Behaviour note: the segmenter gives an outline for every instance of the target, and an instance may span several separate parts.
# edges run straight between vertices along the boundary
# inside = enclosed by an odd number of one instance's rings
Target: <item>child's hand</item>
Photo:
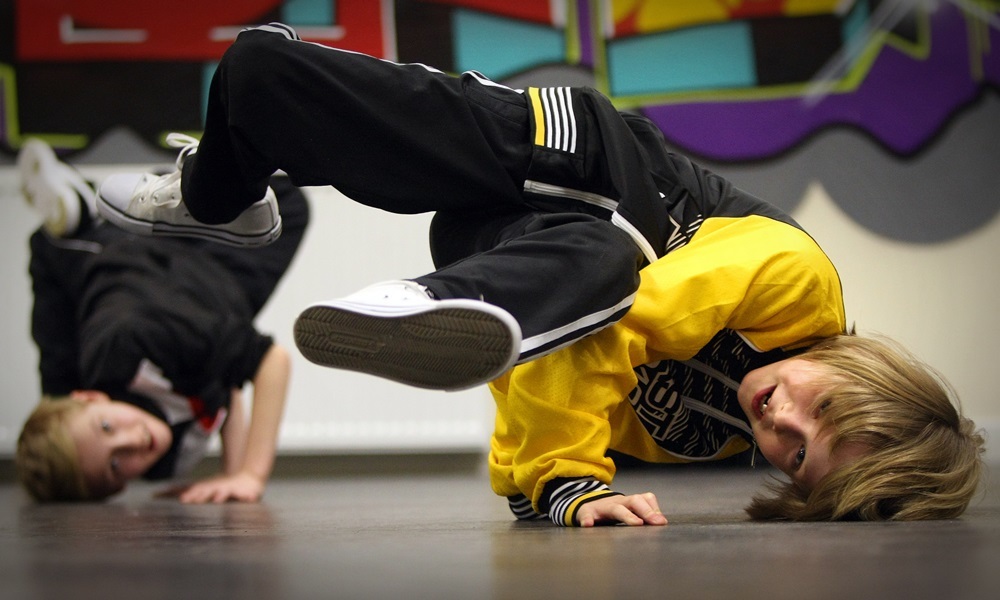
[[[597,524],[611,522],[616,522],[631,526],[648,525],[662,526],[667,524],[667,518],[661,513],[654,493],[647,493],[624,496],[620,495],[604,497],[587,503],[581,506],[577,512],[576,519],[580,527],[591,527]]]
[[[208,479],[196,482],[188,486],[169,490],[167,494],[176,496],[183,503],[221,503],[229,501],[252,502],[260,501],[266,484],[258,478],[246,472],[240,472],[232,475],[221,475]]]

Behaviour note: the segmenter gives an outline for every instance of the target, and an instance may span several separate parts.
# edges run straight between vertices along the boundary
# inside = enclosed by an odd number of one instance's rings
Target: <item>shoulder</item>
[[[832,262],[815,240],[799,227],[767,216],[750,215],[738,217],[711,217],[704,220],[689,242],[660,258],[657,263],[670,263],[693,262],[704,263],[714,269],[728,265],[734,267],[760,269],[780,263],[794,263],[805,267],[833,271]]]

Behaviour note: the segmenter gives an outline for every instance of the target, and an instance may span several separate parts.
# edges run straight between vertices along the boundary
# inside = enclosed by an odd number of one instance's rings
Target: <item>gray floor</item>
[[[403,460],[405,475],[392,468],[346,468],[334,458],[324,477],[282,464],[262,503],[256,505],[188,506],[152,497],[158,486],[137,485],[115,501],[99,505],[34,505],[8,480],[0,485],[0,593],[3,598],[458,598],[615,598],[765,598],[769,600],[817,598],[1000,598],[1000,484],[988,477],[983,494],[961,520],[902,524],[763,524],[748,522],[740,509],[770,472],[742,467],[627,471],[615,480],[618,490],[656,492],[671,522],[667,528],[562,529],[542,523],[513,523],[502,501],[492,496],[478,457],[436,469],[417,468]]]

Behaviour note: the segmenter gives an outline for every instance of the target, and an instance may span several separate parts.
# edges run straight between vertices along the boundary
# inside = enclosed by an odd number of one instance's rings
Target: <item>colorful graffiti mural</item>
[[[586,82],[608,94],[622,110],[640,111],[659,125],[668,143],[702,159],[734,164],[776,159],[822,132],[841,127],[863,133],[889,154],[903,160],[924,151],[961,111],[979,100],[986,90],[1000,90],[1000,0],[525,0],[329,0],[0,0],[0,150],[12,157],[27,136],[41,136],[67,154],[83,150],[111,128],[127,128],[154,146],[170,131],[199,131],[205,90],[215,62],[243,26],[279,19],[296,27],[305,39],[403,62],[423,62],[451,72],[475,69],[498,81],[524,81],[563,70],[586,75]]]
[[[750,33],[754,62],[739,85],[694,88],[688,101],[643,102],[646,114],[660,125],[667,137],[693,152],[724,160],[756,159],[781,153],[822,128],[837,125],[856,127],[872,136],[895,154],[908,155],[918,151],[943,128],[956,112],[977,98],[985,86],[1000,86],[1000,27],[988,27],[988,19],[968,14],[956,3],[944,3],[932,9],[927,5],[893,15],[886,11],[871,13],[865,3],[855,3],[847,13],[804,18],[793,30]],[[798,54],[797,60],[822,67],[810,76],[796,78],[765,62],[782,62],[786,56]],[[765,52],[759,40],[766,37],[783,45]],[[828,46],[811,44],[810,39],[827,40]],[[724,145],[711,141],[726,137]]]
[[[452,71],[476,69],[499,81],[542,65],[579,64],[593,71],[595,84],[624,108],[641,110],[659,124],[670,141],[694,153],[722,160],[758,159],[780,153],[827,125],[851,125],[865,130],[895,153],[914,153],[944,125],[953,112],[974,99],[984,86],[1000,85],[1000,34],[997,3],[978,0],[947,2],[868,0],[689,0],[529,1],[513,3],[496,0],[413,1],[315,0],[249,0],[239,3],[186,0],[6,0],[6,47],[2,56],[4,143],[11,150],[23,134],[69,136],[82,145],[105,125],[126,125],[153,137],[171,129],[197,129],[204,75],[244,25],[281,19],[298,27],[306,39],[405,62],[425,62]],[[107,118],[80,131],[81,124],[102,114]]]

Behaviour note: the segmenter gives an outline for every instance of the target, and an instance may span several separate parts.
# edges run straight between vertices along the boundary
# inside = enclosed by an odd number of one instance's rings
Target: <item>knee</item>
[[[581,255],[589,256],[591,260],[612,272],[619,273],[638,272],[644,261],[642,252],[627,233],[607,220],[588,218],[567,225],[563,234]]]
[[[283,53],[275,46],[287,40],[273,34],[252,31],[241,33],[220,59],[218,72],[224,77],[229,94],[237,94],[252,93],[253,89],[273,85],[274,79],[285,69]]]
[[[648,263],[642,250],[635,242],[630,235],[615,225],[610,225],[614,230],[613,238],[615,242],[613,245],[613,260],[618,262],[614,263],[622,269],[632,271],[635,275],[635,279],[636,285],[638,285],[639,275],[639,271]]]

